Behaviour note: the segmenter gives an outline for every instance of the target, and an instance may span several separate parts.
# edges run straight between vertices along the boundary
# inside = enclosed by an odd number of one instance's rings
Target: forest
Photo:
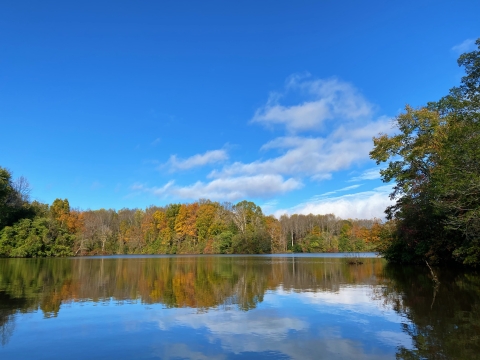
[[[1,191],[0,196],[0,257],[35,257],[110,254],[230,254],[234,253],[251,254],[297,252],[343,252],[373,250],[382,226],[380,220],[342,220],[332,214],[322,215],[283,215],[280,219],[262,214],[261,208],[253,203],[245,200],[236,204],[215,202],[203,200],[187,204],[170,204],[163,207],[151,206],[145,209],[122,209],[117,211],[112,209],[86,210],[72,209],[67,199],[57,199],[50,205],[29,200],[29,183],[22,177],[14,181],[9,170],[0,168]]]

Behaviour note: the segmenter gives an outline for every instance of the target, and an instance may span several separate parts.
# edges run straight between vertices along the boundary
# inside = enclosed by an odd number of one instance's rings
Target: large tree
[[[34,214],[34,210],[28,201],[29,197],[30,188],[27,180],[23,176],[13,181],[11,172],[4,168],[0,167],[0,231],[3,227],[11,225],[22,218],[31,218]]]
[[[391,196],[397,203],[386,210],[388,219],[395,221],[396,230],[385,252],[386,257],[393,261],[403,262],[422,261],[426,259],[436,262],[455,260],[470,265],[480,264],[480,82],[480,51],[473,51],[459,56],[458,65],[465,67],[466,75],[462,78],[460,87],[454,87],[447,96],[422,108],[417,109],[407,106],[405,112],[395,117],[398,133],[391,136],[382,134],[374,139],[374,148],[369,155],[378,163],[389,161],[388,167],[380,172],[385,182],[396,181]],[[480,49],[480,38],[475,42]]]

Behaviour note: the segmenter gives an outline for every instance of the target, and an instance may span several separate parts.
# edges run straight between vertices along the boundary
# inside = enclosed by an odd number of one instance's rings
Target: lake
[[[480,358],[480,277],[474,271],[435,269],[441,284],[436,286],[427,267],[399,267],[386,264],[385,260],[370,254],[361,254],[362,265],[349,265],[344,255],[309,255],[215,256],[127,256],[37,259],[0,259],[0,359],[131,359],[396,359],[471,359]]]

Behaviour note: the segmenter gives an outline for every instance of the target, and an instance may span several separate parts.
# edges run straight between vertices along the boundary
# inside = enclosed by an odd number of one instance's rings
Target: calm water
[[[441,284],[436,289],[426,268],[386,266],[384,259],[364,257],[362,265],[349,265],[343,257],[307,256],[283,256],[271,256],[113,257],[61,259],[0,259],[0,359],[130,358],[153,359],[253,359],[257,358],[294,359],[393,359],[397,357],[409,359],[480,359],[480,276],[471,272],[437,271]]]

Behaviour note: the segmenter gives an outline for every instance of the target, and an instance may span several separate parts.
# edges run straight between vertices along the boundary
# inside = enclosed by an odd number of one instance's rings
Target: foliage
[[[297,252],[354,251],[373,250],[378,242],[376,233],[382,226],[378,220],[342,220],[332,215],[300,215],[284,216],[279,220],[272,216],[265,216],[259,206],[250,201],[242,201],[234,205],[203,200],[189,204],[171,204],[165,207],[152,206],[145,209],[122,209],[118,211],[104,209],[83,211],[71,209],[68,199],[56,199],[51,206],[34,202],[25,204],[33,210],[34,216],[21,219],[0,230],[0,257],[35,257],[110,254],[220,254],[242,253],[251,254],[292,251]]]
[[[278,219],[271,215],[266,217],[259,206],[252,202],[244,200],[236,204],[213,202],[205,199],[188,204],[170,204],[164,207],[151,206],[145,209],[104,209],[83,211],[71,208],[68,199],[56,199],[50,206],[34,201],[29,203],[24,178],[20,182],[11,180],[11,174],[0,167],[3,186],[0,190],[1,217],[4,226],[0,227],[0,257],[36,257],[108,254],[222,254],[242,253],[251,254],[294,252],[324,252],[373,250],[378,242],[375,234],[381,226],[379,220],[342,220],[331,214],[323,215],[285,215]]]
[[[409,347],[401,345],[397,348],[397,359],[477,359],[480,349],[480,343],[477,338],[480,327],[480,279],[477,273],[460,269],[451,268],[435,269],[441,285],[437,289],[432,284],[432,277],[427,267],[401,266],[389,263],[379,278],[383,283],[383,287],[378,287],[378,298],[383,299],[384,303],[393,307],[400,316],[405,319],[403,329],[406,335],[412,339],[413,346]]]
[[[46,218],[38,217],[33,220],[27,219],[23,219],[11,226],[4,228],[0,234],[0,256],[13,257],[32,257],[55,256],[72,256],[73,236],[63,229],[52,224],[53,220]]]
[[[29,190],[29,185],[25,178],[21,177],[15,181],[13,181],[11,172],[4,168],[0,167],[0,229],[11,225],[17,221],[24,218],[32,218],[35,214],[35,209],[28,201],[30,189]]]
[[[458,63],[466,69],[466,76],[462,77],[461,85],[450,90],[450,93],[439,101],[430,103],[425,107],[415,109],[409,106],[395,120],[399,133],[391,136],[383,134],[374,139],[374,148],[369,155],[378,163],[389,161],[388,167],[380,172],[385,182],[396,181],[390,198],[397,200],[395,204],[386,209],[387,218],[395,221],[395,231],[391,233],[389,244],[383,243],[383,252],[388,259],[395,262],[423,262],[426,258],[433,263],[457,261],[467,265],[475,265],[480,263],[480,166],[480,99],[480,51],[474,51],[460,56]],[[480,38],[476,43],[480,50]]]

